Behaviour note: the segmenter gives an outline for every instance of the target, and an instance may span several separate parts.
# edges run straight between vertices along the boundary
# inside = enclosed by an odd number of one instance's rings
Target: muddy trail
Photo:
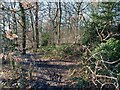
[[[27,87],[33,88],[37,90],[41,89],[46,90],[63,90],[67,88],[68,89],[69,87],[69,90],[74,90],[71,88],[72,82],[70,80],[70,74],[71,74],[70,70],[72,69],[72,70],[76,68],[79,68],[79,64],[77,64],[77,62],[73,60],[64,60],[48,59],[42,58],[42,55],[41,54],[37,54],[29,53],[25,55],[21,55],[20,57],[22,60],[22,62],[21,62],[25,67],[28,71],[30,68],[31,63],[32,65],[32,75],[33,79],[30,83],[30,86]]]

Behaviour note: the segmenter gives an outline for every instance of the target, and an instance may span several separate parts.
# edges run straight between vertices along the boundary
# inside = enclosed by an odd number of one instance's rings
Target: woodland
[[[36,90],[120,90],[120,0],[112,2],[110,0],[97,1],[92,0],[88,1],[84,0],[78,1],[70,0],[72,1],[64,1],[58,0],[55,2],[44,0],[33,1],[31,0],[1,0],[0,3],[0,89],[3,90],[5,89],[16,90],[18,89],[23,90],[31,89]]]

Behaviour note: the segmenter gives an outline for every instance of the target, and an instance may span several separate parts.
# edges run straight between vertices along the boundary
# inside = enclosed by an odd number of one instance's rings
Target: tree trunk
[[[36,36],[36,52],[38,47],[39,49],[39,37],[38,24],[38,2],[36,2],[36,7],[35,20],[35,24]]]
[[[61,2],[59,0],[58,5],[58,42],[57,43],[59,46],[60,42],[60,37],[61,39],[60,35],[61,23],[62,10],[61,7]]]
[[[22,3],[19,3],[20,8],[21,12],[21,16],[22,28],[22,47],[23,49],[22,54],[26,54],[26,22],[25,15],[24,6],[23,8]]]
[[[18,34],[17,27],[17,22],[16,17],[16,13],[13,13],[13,18],[14,24],[13,28],[14,28],[16,36]],[[15,43],[18,47],[18,39],[16,37],[15,42]],[[14,2],[14,9],[16,5],[16,2]],[[12,5],[11,4],[11,6],[12,6]]]
[[[32,32],[33,30],[32,35],[32,39],[33,43],[32,44],[33,52],[37,51],[36,50],[35,37],[35,33],[33,21],[34,21],[33,18],[32,11],[30,9],[30,16],[31,22]]]

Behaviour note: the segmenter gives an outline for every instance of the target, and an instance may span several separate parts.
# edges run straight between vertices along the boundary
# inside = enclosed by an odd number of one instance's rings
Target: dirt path
[[[46,59],[41,58],[41,55],[39,54],[27,54],[23,56],[20,57],[23,58],[24,62],[23,63],[27,65],[31,65],[29,64],[32,63],[34,64],[34,71],[33,76],[36,80],[35,84],[34,82],[34,87],[38,88],[45,87],[46,87],[46,85],[50,87],[48,88],[53,87],[68,87],[70,85],[69,78],[69,74],[70,74],[69,70],[71,69],[78,68],[79,64],[78,66],[77,64],[74,60],[70,61],[64,60]]]

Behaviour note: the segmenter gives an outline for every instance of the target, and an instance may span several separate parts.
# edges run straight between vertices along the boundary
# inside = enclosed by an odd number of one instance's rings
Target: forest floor
[[[80,65],[78,60],[75,60],[71,58],[72,59],[61,60],[45,58],[42,58],[42,55],[38,53],[37,54],[31,53],[27,53],[29,54],[19,56],[22,60],[22,62],[21,62],[24,66],[27,71],[31,70],[30,69],[30,65],[32,64],[33,65],[32,68],[32,74],[33,80],[29,83],[28,88],[47,88],[54,90],[51,88],[56,88],[58,89],[63,88],[67,88],[71,87],[71,85],[75,83],[70,80],[70,78],[72,74],[71,70],[73,71],[78,68],[79,68]],[[4,71],[3,71],[5,75],[2,76],[11,75],[8,72]]]

